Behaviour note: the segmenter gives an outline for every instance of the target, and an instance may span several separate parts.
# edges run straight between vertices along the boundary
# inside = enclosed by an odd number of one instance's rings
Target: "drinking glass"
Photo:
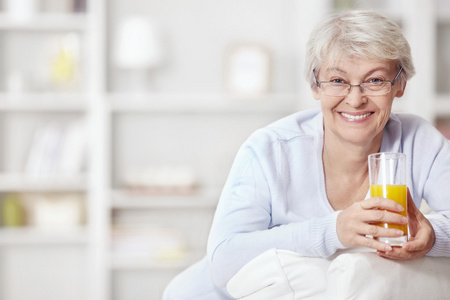
[[[407,217],[407,197],[406,174],[406,155],[402,153],[396,153],[382,152],[369,155],[368,157],[369,169],[370,191],[371,197],[381,197],[393,200],[403,206],[404,210],[398,214],[400,214]],[[403,236],[399,237],[377,237],[379,241],[387,243],[392,246],[402,246],[408,239],[408,228],[407,224],[402,225],[383,223],[377,223],[376,225],[386,228],[394,228],[403,231]]]

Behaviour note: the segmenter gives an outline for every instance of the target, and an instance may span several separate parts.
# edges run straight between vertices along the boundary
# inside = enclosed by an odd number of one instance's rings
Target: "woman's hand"
[[[400,212],[405,209],[393,200],[377,197],[357,202],[338,214],[336,227],[338,238],[344,246],[361,246],[371,248],[386,253],[391,253],[393,249],[390,245],[365,236],[368,235],[375,237],[398,237],[403,235],[402,230],[385,228],[375,225],[374,223],[406,224],[409,221],[404,217],[396,212]],[[414,243],[411,247],[415,246]]]
[[[434,230],[431,224],[420,211],[416,206],[411,197],[409,190],[408,191],[407,197],[408,205],[409,230],[410,236],[409,241],[401,247],[395,247],[390,251],[385,252],[380,250],[378,254],[383,257],[402,260],[420,258],[430,251],[434,244],[435,240],[435,235]]]

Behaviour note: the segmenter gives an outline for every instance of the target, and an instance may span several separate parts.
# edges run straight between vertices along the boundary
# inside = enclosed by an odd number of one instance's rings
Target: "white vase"
[[[32,17],[37,13],[38,9],[38,4],[39,6],[38,0],[5,0],[5,4],[4,2],[5,7],[5,11],[12,19],[19,20],[26,20]]]

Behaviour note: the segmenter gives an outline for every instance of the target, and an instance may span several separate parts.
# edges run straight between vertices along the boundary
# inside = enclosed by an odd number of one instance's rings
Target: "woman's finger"
[[[392,248],[389,244],[377,241],[377,240],[367,237],[359,235],[354,238],[354,242],[355,246],[361,246],[373,249],[384,252],[387,252],[392,250]]]
[[[435,242],[435,235],[432,226],[429,222],[422,222],[420,225],[420,229],[415,235],[411,236],[407,243],[403,247],[406,251],[413,252],[423,252],[423,254],[427,253],[433,246]]]
[[[408,260],[422,257],[423,255],[422,253],[418,252],[413,252],[405,251],[403,248],[399,247],[393,247],[392,250],[388,251],[377,251],[377,254],[382,257],[395,260]]]
[[[405,208],[393,200],[379,197],[375,197],[362,201],[359,202],[361,207],[366,210],[372,210],[376,209],[383,210],[389,210],[395,212],[400,212],[404,210]]]
[[[420,238],[415,237],[411,237],[408,241],[403,247],[409,252],[412,252],[421,251],[425,248],[427,244],[427,240],[422,239],[419,237]]]
[[[416,206],[411,196],[409,189],[408,188],[407,195],[407,207],[409,222],[409,231],[411,236],[415,236],[417,234],[419,225],[418,214],[422,214]]]
[[[363,222],[368,223],[383,223],[396,224],[403,225],[408,223],[408,219],[400,214],[398,213],[392,212],[385,210],[369,210],[362,214],[361,218]]]
[[[380,226],[367,224],[365,224],[360,226],[357,233],[361,235],[366,235],[374,237],[399,237],[404,235],[403,231],[398,229],[390,228],[385,228]]]

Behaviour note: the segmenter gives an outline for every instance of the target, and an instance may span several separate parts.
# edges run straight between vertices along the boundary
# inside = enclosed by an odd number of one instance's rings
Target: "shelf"
[[[125,190],[115,190],[112,194],[112,198],[111,207],[118,209],[150,209],[193,208],[209,208],[214,209],[218,202],[220,195],[220,190],[212,190],[201,190],[197,193],[186,195],[167,195],[163,194],[159,195],[149,195],[133,193]]]
[[[0,229],[0,246],[13,246],[48,245],[87,244],[88,240],[87,232],[85,228],[61,229],[55,230],[32,228],[28,227],[16,228],[3,228]]]
[[[436,112],[437,117],[450,117],[450,95],[438,95],[435,103],[435,107],[434,111]]]
[[[80,112],[82,113],[87,111],[87,97],[82,94],[34,93],[13,94],[5,93],[0,93],[0,111],[10,112]]]
[[[206,254],[200,253],[189,253],[185,258],[177,260],[160,260],[149,258],[128,258],[112,255],[111,256],[111,269],[118,271],[135,270],[168,270],[179,271],[185,269],[190,266],[194,263],[202,258]]]
[[[440,24],[446,24],[450,25],[450,11],[448,10],[445,10],[441,11],[437,11],[437,19]]]
[[[87,24],[87,19],[84,14],[66,13],[42,13],[23,20],[19,20],[10,16],[5,13],[0,13],[0,30],[32,31],[85,31]]]
[[[256,98],[245,98],[224,94],[170,94],[161,93],[140,94],[133,95],[116,93],[108,96],[112,111],[116,113],[208,113],[212,114],[219,113],[223,114],[232,113],[252,113],[256,114],[265,113],[291,113],[296,109],[296,105],[299,97],[295,94],[272,94],[266,95]]]
[[[60,176],[53,179],[45,179],[35,178],[22,174],[0,173],[0,192],[85,192],[87,188],[86,185],[86,176],[82,175],[66,177]]]

